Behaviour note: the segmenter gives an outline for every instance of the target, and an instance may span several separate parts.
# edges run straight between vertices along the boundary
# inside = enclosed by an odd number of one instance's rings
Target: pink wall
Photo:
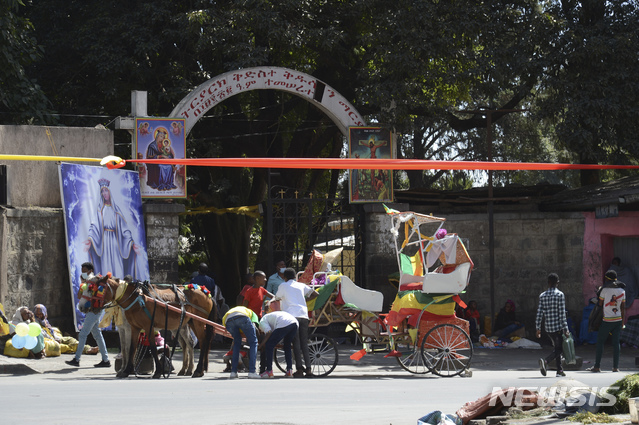
[[[615,237],[639,236],[639,212],[634,211],[626,212],[619,211],[619,217],[602,219],[595,219],[595,212],[584,212],[585,221],[584,240],[583,263],[584,268],[583,277],[583,289],[584,305],[588,303],[589,299],[594,296],[596,287],[602,284],[604,274],[611,262],[614,255],[613,242]],[[639,313],[639,303],[635,303],[628,311],[628,316]]]

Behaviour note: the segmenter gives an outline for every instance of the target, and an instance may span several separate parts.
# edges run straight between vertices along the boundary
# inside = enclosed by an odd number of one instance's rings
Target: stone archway
[[[228,72],[208,80],[196,88],[175,107],[170,116],[184,118],[186,136],[198,120],[209,110],[224,100],[234,95],[253,90],[268,89],[285,91],[303,98],[317,106],[321,110],[336,124],[344,136],[348,137],[348,126],[366,126],[365,121],[356,109],[347,100],[331,87],[323,82],[307,74],[282,67],[255,67]]]

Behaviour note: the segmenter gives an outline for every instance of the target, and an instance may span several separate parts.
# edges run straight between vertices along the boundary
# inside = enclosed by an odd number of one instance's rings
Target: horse
[[[169,308],[166,304],[180,308],[184,311],[214,322],[217,318],[217,308],[207,289],[191,285],[181,287],[174,286],[169,289],[163,289],[145,282],[128,282],[111,278],[110,274],[89,279],[84,287],[80,302],[80,311],[97,310],[107,307],[121,307],[131,328],[131,340],[127,358],[122,358],[125,365],[117,374],[117,378],[127,378],[134,370],[133,357],[137,347],[139,333],[142,328],[152,336],[155,328],[160,329],[177,330],[181,323],[193,330],[201,345],[199,362],[191,377],[201,377],[208,368],[208,352],[214,329],[200,321]],[[159,378],[164,371],[164,364],[159,361],[156,345],[150,344],[155,364],[155,371],[153,378]],[[185,372],[190,353],[186,352],[181,372]],[[177,339],[185,339],[181,331]],[[193,355],[191,350],[190,361],[193,362]]]

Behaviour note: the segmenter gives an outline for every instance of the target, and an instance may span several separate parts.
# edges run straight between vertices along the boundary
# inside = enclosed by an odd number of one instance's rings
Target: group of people
[[[70,336],[62,334],[59,328],[52,326],[48,319],[48,315],[47,308],[42,304],[36,304],[33,309],[23,306],[18,308],[10,320],[5,317],[0,310],[0,322],[4,322],[11,325],[10,330],[6,336],[4,354],[12,357],[40,359],[46,357],[52,357],[59,356],[60,354],[80,352],[87,354],[98,354],[99,348],[83,344],[81,346],[78,340]],[[33,348],[19,348],[13,347],[10,339],[15,333],[15,327],[21,323],[29,324],[34,323],[40,324],[41,329],[41,333],[36,337],[37,341]]]
[[[620,344],[620,335],[625,319],[625,295],[624,284],[617,280],[617,274],[615,270],[609,270],[605,273],[603,285],[598,290],[597,302],[603,309],[603,318],[598,333],[594,366],[587,370],[597,373],[601,371],[601,362],[603,355],[604,345],[610,334],[612,338],[613,358],[612,372],[619,372]],[[544,377],[547,373],[548,363],[554,359],[556,363],[557,376],[566,376],[562,365],[563,343],[563,336],[568,337],[570,334],[566,318],[565,297],[562,291],[558,290],[559,278],[556,273],[550,273],[547,279],[548,289],[539,296],[539,305],[536,317],[536,337],[541,338],[542,321],[546,332],[550,337],[554,347],[553,352],[546,357],[539,359],[540,372]]]
[[[539,368],[542,375],[546,377],[549,363],[555,360],[557,376],[566,376],[562,365],[563,345],[563,338],[570,336],[566,313],[565,296],[558,288],[559,282],[559,276],[555,273],[550,273],[547,277],[548,288],[540,294],[535,323],[535,334],[538,339],[542,337],[542,326],[552,342],[553,350],[547,357],[539,359]],[[613,358],[612,371],[616,373],[619,369],[620,347],[620,336],[625,320],[626,303],[625,284],[618,280],[617,272],[612,268],[605,273],[603,285],[597,289],[597,302],[603,310],[603,319],[597,335],[597,342],[594,366],[587,370],[597,373],[601,371],[601,363],[605,343],[610,335],[613,351]],[[492,334],[501,339],[514,335],[524,325],[516,318],[515,305],[512,300],[507,300],[504,306],[497,314]],[[469,322],[470,337],[475,343],[479,339],[479,335],[483,330],[476,301],[472,300],[468,304],[467,308],[456,314]]]
[[[309,324],[307,302],[317,297],[318,293],[309,286],[296,281],[296,273],[294,269],[286,268],[286,264],[282,261],[277,263],[277,270],[268,280],[267,289],[263,288],[267,275],[261,271],[256,271],[250,278],[238,298],[238,306],[229,310],[223,317],[223,324],[233,337],[230,378],[238,378],[238,365],[244,336],[248,345],[248,378],[273,378],[273,355],[275,346],[282,341],[286,364],[285,377],[313,377],[307,341]],[[258,349],[260,353],[260,365],[258,374],[256,363]],[[272,311],[271,307],[275,306],[279,300],[279,310]],[[293,356],[297,370],[293,371]]]
[[[233,346],[230,355],[230,379],[237,378],[239,358],[243,350],[243,337],[246,341],[248,378],[273,378],[273,355],[275,346],[282,343],[286,362],[286,377],[313,377],[307,341],[309,325],[307,302],[320,295],[308,285],[296,281],[296,272],[283,261],[276,263],[276,272],[267,279],[263,271],[258,270],[246,277],[246,283],[237,299],[238,306],[224,312],[222,323],[233,337]],[[72,366],[79,366],[82,354],[101,354],[102,360],[94,367],[111,367],[107,350],[100,328],[103,310],[88,311],[77,339],[64,335],[49,323],[46,306],[38,304],[31,310],[26,307],[18,308],[9,322],[2,313],[0,320],[16,325],[20,323],[38,323],[42,329],[36,346],[24,352],[18,350],[19,356],[36,358],[63,353],[75,353],[73,359],[65,362]],[[541,375],[546,376],[549,363],[554,359],[558,376],[565,376],[562,361],[563,338],[570,335],[566,316],[565,295],[558,289],[559,279],[557,273],[550,273],[547,278],[548,288],[540,294],[535,324],[537,338],[541,338],[542,326],[552,341],[554,349],[547,357],[538,359]],[[604,282],[597,292],[597,301],[603,312],[603,319],[598,332],[595,363],[590,372],[600,372],[604,345],[609,335],[612,335],[613,357],[612,371],[618,371],[620,354],[620,334],[625,320],[626,308],[625,284],[619,281],[616,270],[610,269],[605,273]],[[493,334],[501,338],[506,337],[524,326],[516,319],[514,301],[508,300],[497,316]],[[207,287],[218,305],[225,305],[220,289],[208,274],[208,266],[203,262],[191,282]],[[458,314],[468,320],[472,339],[476,341],[478,333],[483,331],[476,301],[470,301],[467,308]],[[81,265],[81,282],[85,283],[94,276],[93,263],[87,262]],[[94,338],[98,347],[89,347],[85,342],[90,332]],[[258,349],[260,353],[259,374],[256,367]],[[293,372],[293,359],[297,368]]]

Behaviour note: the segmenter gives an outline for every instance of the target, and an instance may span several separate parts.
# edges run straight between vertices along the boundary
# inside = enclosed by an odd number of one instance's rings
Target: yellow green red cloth
[[[404,319],[408,318],[408,324],[415,327],[420,313],[425,307],[425,311],[422,316],[422,320],[435,316],[442,317],[449,317],[454,316],[455,307],[456,303],[453,299],[453,294],[443,295],[435,295],[422,293],[421,291],[416,290],[414,291],[399,291],[385,320],[389,326],[398,326]]]

